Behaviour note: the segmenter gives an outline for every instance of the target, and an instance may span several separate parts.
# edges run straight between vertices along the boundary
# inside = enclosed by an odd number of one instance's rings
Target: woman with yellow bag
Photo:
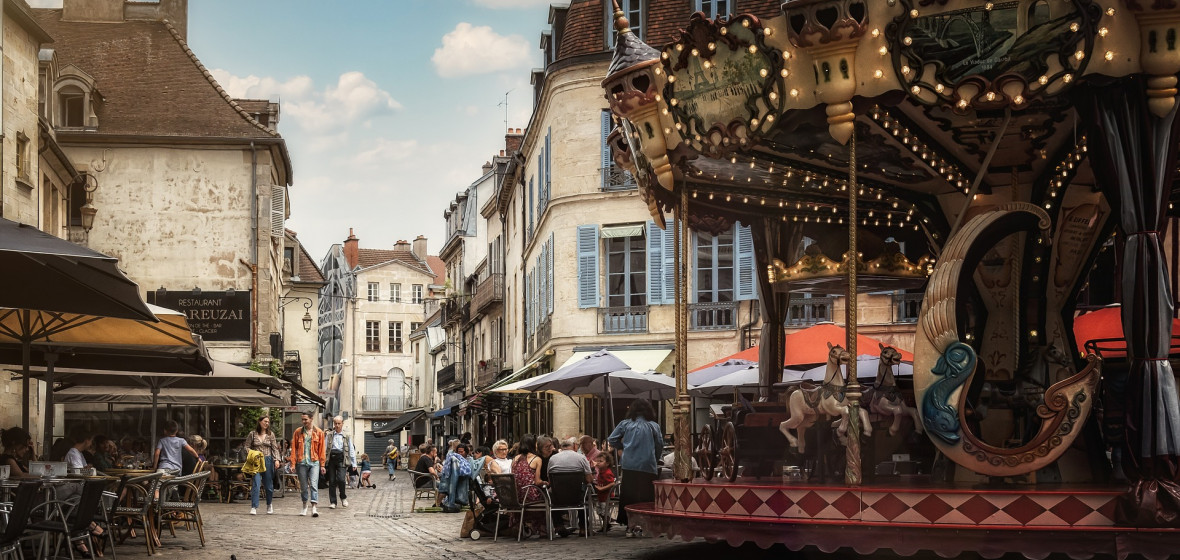
[[[241,472],[248,475],[252,474],[251,497],[251,515],[256,515],[260,500],[259,489],[264,487],[267,506],[267,514],[274,514],[272,503],[273,499],[274,479],[276,469],[281,467],[282,461],[281,449],[276,436],[270,429],[270,418],[264,415],[258,421],[257,428],[247,434],[244,445],[248,452],[247,460]]]

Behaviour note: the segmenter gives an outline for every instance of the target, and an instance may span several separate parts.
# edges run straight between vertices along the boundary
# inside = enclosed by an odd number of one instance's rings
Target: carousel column
[[[676,248],[675,261],[676,354],[676,391],[677,397],[674,410],[674,430],[675,438],[674,475],[677,480],[687,481],[693,479],[693,471],[691,462],[692,442],[691,418],[692,402],[688,393],[687,374],[687,342],[688,322],[687,289],[687,266],[689,259],[688,233],[685,219],[687,212],[687,191],[682,185],[673,224]]]
[[[848,412],[845,481],[849,486],[859,486],[862,480],[862,462],[860,444],[861,431],[859,411],[860,407],[861,386],[858,382],[857,367],[857,269],[859,258],[857,250],[857,201],[858,191],[856,169],[856,141],[854,133],[850,138],[849,147],[849,249],[845,256],[848,279],[846,310],[846,322],[847,350],[850,357],[847,369],[845,396]]]

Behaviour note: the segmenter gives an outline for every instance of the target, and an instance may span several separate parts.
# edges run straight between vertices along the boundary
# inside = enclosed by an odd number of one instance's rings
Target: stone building
[[[410,332],[421,327],[427,302],[436,297],[445,273],[441,259],[427,254],[427,238],[420,236],[412,241],[397,241],[391,249],[361,248],[359,238],[351,231],[343,244],[333,245],[321,265],[326,283],[321,290],[319,309],[319,387],[331,400],[327,412],[346,417],[346,428],[359,439],[363,434],[365,450],[372,456],[381,454],[387,443],[372,436],[375,424],[394,420],[405,411],[416,407],[412,374],[415,357],[409,341]]]

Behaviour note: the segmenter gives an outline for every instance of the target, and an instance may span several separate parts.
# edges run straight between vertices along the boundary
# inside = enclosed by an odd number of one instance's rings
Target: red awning
[[[1094,352],[1104,359],[1117,358],[1126,358],[1127,343],[1124,336],[1121,315],[1121,306],[1114,305],[1083,314],[1075,318],[1073,330],[1078,350],[1083,353]],[[1180,319],[1173,319],[1170,356],[1180,354]]]
[[[789,367],[825,363],[828,358],[828,343],[835,345],[845,346],[847,337],[845,329],[835,324],[827,323],[813,326],[785,336],[784,367]],[[881,342],[868,336],[857,334],[857,355],[879,356]],[[740,359],[758,362],[758,347],[754,346],[741,352],[720,359],[692,371],[703,369],[727,360]],[[898,348],[904,361],[913,361],[913,353]]]

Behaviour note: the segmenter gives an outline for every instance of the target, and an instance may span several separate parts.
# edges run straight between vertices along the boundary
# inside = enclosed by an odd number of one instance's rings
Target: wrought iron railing
[[[538,329],[536,335],[536,350],[541,348],[551,339],[552,325],[551,318],[547,317],[538,325]]]
[[[484,278],[477,286],[473,297],[472,306],[476,313],[480,313],[494,304],[502,303],[504,298],[504,274],[500,273],[493,273]]]
[[[500,358],[488,358],[478,363],[476,377],[476,388],[479,389],[485,388],[495,381],[500,372],[503,368],[503,360]]]
[[[610,166],[602,169],[603,177],[602,190],[606,192],[630,190],[637,188],[637,184],[632,175],[620,167],[615,165]]]
[[[787,317],[785,322],[786,326],[794,326],[811,325],[819,322],[832,321],[833,302],[835,298],[830,296],[792,299],[789,305]]]
[[[402,396],[363,396],[361,400],[361,410],[364,412],[397,412],[405,410],[408,406],[407,399]]]
[[[917,321],[920,311],[924,295],[919,293],[895,293],[893,296],[893,322],[898,323],[912,323]]]
[[[648,331],[648,306],[628,306],[626,307],[609,307],[599,308],[599,334],[605,334],[645,333]]]
[[[689,304],[689,309],[691,329],[696,330],[733,330],[736,326],[736,318],[737,302],[710,302]]]

